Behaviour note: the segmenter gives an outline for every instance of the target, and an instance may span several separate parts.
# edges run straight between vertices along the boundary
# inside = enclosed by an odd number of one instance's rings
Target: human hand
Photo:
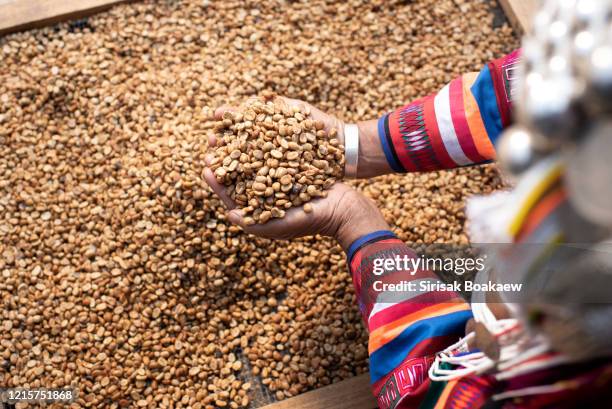
[[[346,251],[354,240],[366,234],[379,230],[385,230],[389,228],[382,215],[373,202],[352,188],[341,183],[336,183],[326,192],[328,196],[311,201],[307,204],[310,210],[306,212],[302,207],[295,207],[288,210],[283,218],[273,219],[263,224],[247,224],[240,210],[226,193],[224,187],[218,183],[211,169],[207,167],[204,174],[205,179],[212,189],[221,199],[228,209],[228,220],[232,223],[240,226],[246,233],[266,238],[277,239],[290,239],[318,234],[335,238]]]
[[[319,234],[334,237],[344,246],[348,247],[354,239],[373,231],[384,229],[388,227],[375,205],[368,199],[353,189],[345,185],[337,183],[329,190],[324,193],[325,197],[309,202],[305,207],[308,212],[301,208],[292,208],[287,211],[284,217],[256,225],[243,216],[240,210],[236,209],[236,205],[226,192],[226,188],[218,182],[212,170],[208,167],[204,172],[205,179],[212,189],[222,200],[229,210],[228,219],[233,223],[239,225],[248,233],[263,237],[277,239],[289,239],[303,236]],[[325,125],[330,131],[332,127],[341,126],[338,120],[310,107],[311,114],[315,120],[326,120]],[[230,107],[222,107],[215,112],[215,116],[220,119],[225,111],[235,109]],[[216,138],[212,134],[209,138],[209,146],[214,148],[217,144]],[[303,109],[309,106],[299,101],[289,100],[288,105],[301,104]],[[211,166],[212,154],[206,157],[207,166]]]
[[[467,335],[473,332],[476,335],[468,341],[468,346],[471,350],[475,348],[480,350],[492,360],[497,361],[500,356],[501,348],[495,335],[491,334],[487,328],[482,322],[478,322],[472,317],[466,322],[465,333]],[[510,311],[498,292],[490,292],[486,294],[486,301],[487,307],[494,317],[499,320],[512,318]]]
[[[378,136],[377,120],[356,122],[359,130],[359,156],[357,170],[357,178],[366,178],[389,174],[395,172],[389,166]],[[326,131],[331,133],[334,128],[341,144],[344,144],[345,139],[344,132],[345,122],[333,115],[328,114],[308,103],[300,100],[283,97],[276,97],[281,99],[290,107],[297,106],[301,108],[306,112],[310,112],[313,120],[322,122]],[[236,108],[228,105],[224,105],[215,111],[215,119],[220,120],[224,112],[229,111],[235,111]],[[209,141],[209,146],[213,146],[217,143],[213,136]]]
[[[317,108],[306,102],[300,100],[279,96],[275,97],[281,100],[289,107],[299,107],[301,111],[311,115],[313,120],[322,122],[324,126],[324,130],[328,133],[333,132],[337,132],[337,137],[342,145],[344,142],[344,122],[335,116],[325,113]],[[238,108],[228,105],[223,105],[215,110],[214,114],[215,120],[221,120],[224,112],[229,111],[236,111]],[[209,146],[214,147],[217,143],[215,136],[209,136]]]

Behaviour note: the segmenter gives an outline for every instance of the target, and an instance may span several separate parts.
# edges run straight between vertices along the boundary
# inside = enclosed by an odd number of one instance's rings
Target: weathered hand
[[[300,207],[292,208],[288,210],[283,218],[271,220],[264,224],[246,225],[240,210],[235,207],[235,203],[225,194],[225,188],[218,183],[211,169],[207,168],[205,172],[205,179],[212,189],[222,200],[229,211],[228,217],[229,221],[240,226],[247,233],[262,237],[274,239],[289,239],[319,234],[336,238],[343,247],[348,248],[352,242],[362,235],[378,230],[383,230],[389,228],[373,202],[355,190],[341,183],[336,183],[327,193],[327,197],[310,201],[311,211],[307,213]]]
[[[271,220],[264,224],[248,225],[242,216],[242,212],[238,209],[233,201],[226,193],[225,187],[219,184],[211,169],[207,168],[204,173],[205,179],[212,189],[222,200],[229,211],[228,218],[231,222],[241,226],[245,232],[262,237],[277,239],[288,239],[317,234],[334,237],[344,246],[348,247],[353,241],[362,235],[377,230],[387,229],[388,227],[381,214],[372,201],[353,189],[341,183],[337,183],[327,192],[327,196],[313,201],[309,203],[310,212],[305,212],[302,207],[289,209],[283,218]],[[313,119],[322,121],[327,129],[343,129],[343,123],[336,118],[325,114],[310,105],[300,101],[283,98],[288,105],[303,104],[303,108],[309,106]],[[221,118],[224,112],[235,108],[225,106],[216,110],[215,115],[217,119]],[[217,142],[212,134],[209,138],[209,147],[215,147]],[[212,157],[208,156],[207,161],[208,166]]]

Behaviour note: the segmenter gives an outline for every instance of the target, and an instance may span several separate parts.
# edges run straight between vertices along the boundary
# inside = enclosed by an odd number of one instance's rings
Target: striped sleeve
[[[429,387],[428,370],[437,353],[458,340],[464,334],[466,321],[472,316],[469,305],[453,290],[438,291],[434,289],[440,281],[434,273],[410,268],[391,268],[380,271],[381,264],[378,260],[417,258],[416,253],[403,243],[390,231],[378,231],[360,238],[348,250],[349,264],[357,296],[360,311],[369,331],[369,346],[371,386],[380,408],[416,407],[423,399]]]
[[[441,89],[438,93],[422,98],[381,117],[378,122],[378,134],[389,165],[395,172],[413,172],[446,169],[485,163],[495,159],[495,144],[503,129],[511,124],[513,92],[520,49],[506,56],[490,62],[478,73],[470,73],[457,78]]]

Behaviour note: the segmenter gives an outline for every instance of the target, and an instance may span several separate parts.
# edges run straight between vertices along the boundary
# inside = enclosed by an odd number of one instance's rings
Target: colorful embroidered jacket
[[[378,125],[380,139],[387,159],[391,167],[397,172],[429,171],[483,163],[493,160],[495,156],[494,144],[504,128],[510,124],[513,85],[519,54],[518,50],[507,56],[489,63],[480,73],[468,73],[454,80],[439,92],[420,99],[380,118]]]
[[[384,272],[384,277],[377,275],[374,260],[378,258],[386,259],[406,255],[414,258],[416,254],[390,231],[378,231],[362,237],[352,244],[348,251],[348,260],[361,312],[370,334],[369,346],[371,386],[380,408],[464,408],[503,407],[497,403],[491,406],[491,396],[509,385],[501,385],[488,376],[471,376],[448,382],[430,382],[427,372],[437,353],[455,342],[465,335],[465,324],[472,316],[470,307],[457,293],[435,290],[435,283],[442,283],[433,273],[426,271],[393,270]],[[379,119],[379,135],[389,164],[397,172],[427,171],[452,168],[488,162],[495,158],[494,144],[502,131],[511,121],[513,83],[519,50],[490,63],[479,73],[466,74],[454,80],[437,93],[420,99]],[[402,293],[400,297],[381,298],[380,292],[374,291],[376,279],[388,284],[413,283],[415,287]],[[559,406],[556,398],[567,399],[565,395],[534,397],[518,405],[512,401],[508,407],[526,407]],[[528,374],[526,379],[512,379],[516,385],[523,386],[542,374]],[[587,384],[594,379],[589,368],[581,375]],[[420,287],[420,283],[431,284],[427,286]]]

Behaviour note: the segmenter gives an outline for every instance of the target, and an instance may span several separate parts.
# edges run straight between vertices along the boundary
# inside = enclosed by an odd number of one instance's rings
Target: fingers
[[[342,200],[343,195],[352,189],[342,184],[336,184],[329,190],[327,198],[319,198],[308,203],[310,208],[307,213],[303,207],[295,207],[288,210],[283,218],[273,219],[263,224],[246,223],[247,219],[242,213],[240,209],[235,208],[228,213],[228,220],[232,223],[240,226],[247,233],[262,237],[274,239],[288,239],[319,234],[328,235],[332,235],[336,230],[335,226],[337,223],[333,216],[339,200]]]
[[[510,318],[511,316],[510,312],[506,305],[503,301],[501,297],[500,293],[494,292],[488,292],[486,296],[486,301],[487,305],[496,318],[501,319]]]
[[[289,210],[283,218],[275,219],[269,221],[263,224],[255,224],[247,225],[241,211],[237,209],[232,210],[228,215],[229,221],[240,226],[247,233],[262,237],[274,239],[289,239],[312,234],[309,229],[312,225],[314,217],[310,214],[305,213],[302,208],[294,208]]]
[[[475,331],[475,320],[472,318],[467,321],[465,328],[465,333],[466,335],[471,333]],[[475,347],[475,345],[474,338],[470,338],[468,341],[468,347],[471,349]]]
[[[226,207],[230,210],[234,209],[236,207],[234,201],[227,195],[226,190],[223,186],[218,183],[215,176],[210,168],[206,168],[204,171],[204,178],[206,182],[211,188],[218,197],[222,200]]]
[[[335,192],[346,190],[347,187],[335,186],[328,192],[332,197],[331,201],[322,198],[314,201],[309,205],[311,209],[307,214],[301,207],[288,210],[283,218],[270,220],[264,224],[253,224],[247,217],[242,215],[241,210],[236,208],[236,203],[228,196],[226,188],[219,183],[210,167],[214,156],[208,153],[205,157],[206,168],[204,172],[204,178],[211,188],[219,197],[230,211],[227,216],[231,223],[241,226],[245,232],[259,236],[278,239],[286,239],[316,234],[324,234],[334,230],[330,226],[330,215],[336,212],[333,197]],[[336,119],[325,114],[304,101],[283,97],[278,97],[289,107],[297,107],[306,112],[311,112],[314,118],[321,121],[328,131],[335,125]],[[215,110],[214,115],[215,119],[222,120],[225,112],[237,112],[238,108],[228,105],[223,105]],[[208,136],[209,147],[215,148],[219,142],[213,134]],[[245,222],[245,218],[249,222],[248,226]]]
[[[231,223],[239,226],[246,230],[247,227],[244,221],[241,210],[236,209],[232,209],[228,214],[228,219]]]
[[[216,147],[217,143],[217,140],[214,134],[211,131],[208,136],[208,144],[209,148],[213,148]]]
[[[204,158],[206,166],[209,167],[211,166],[212,161],[214,157],[214,155],[210,153],[207,153]]]
[[[224,104],[216,109],[214,113],[214,118],[217,120],[221,120],[224,113],[228,111],[231,112],[237,112],[237,108],[230,105]]]
[[[341,143],[344,143],[344,136],[343,132],[344,126],[344,122],[332,115],[327,114],[309,103],[296,99],[285,97],[279,97],[290,107],[296,106],[304,111],[308,111],[313,119],[317,121],[321,121],[324,125],[325,132],[331,132],[332,129],[336,129]]]
[[[279,98],[289,107],[297,107],[301,109],[305,109],[307,105],[306,103],[300,100],[286,97],[282,96],[277,97]]]

